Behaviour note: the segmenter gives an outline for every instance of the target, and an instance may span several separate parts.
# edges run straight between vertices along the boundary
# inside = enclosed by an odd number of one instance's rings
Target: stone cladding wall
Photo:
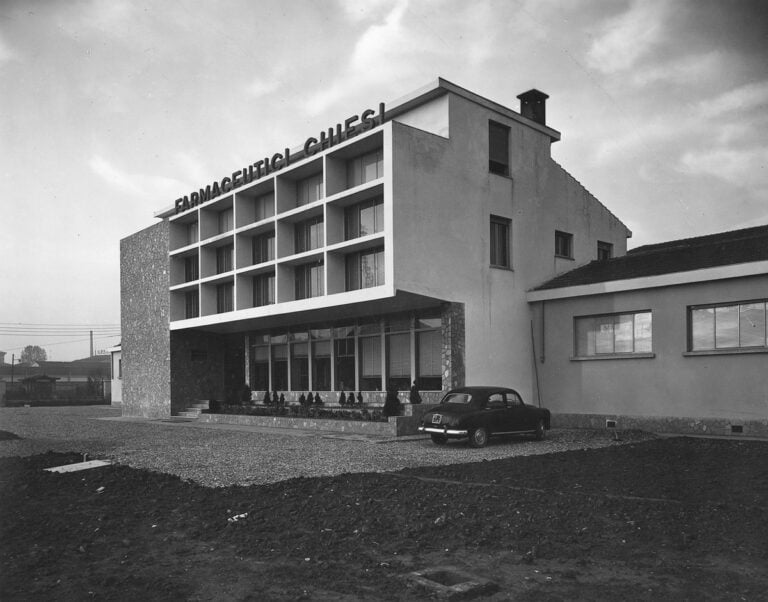
[[[171,412],[170,400],[169,267],[168,259],[169,247],[169,223],[165,220],[121,240],[120,246],[121,327],[122,335],[123,383],[123,415],[156,418],[170,417]]]
[[[444,391],[460,387],[465,385],[466,372],[465,367],[465,318],[464,303],[448,303],[443,306],[442,317],[442,339],[443,343],[442,354],[442,366],[443,370],[442,385]]]

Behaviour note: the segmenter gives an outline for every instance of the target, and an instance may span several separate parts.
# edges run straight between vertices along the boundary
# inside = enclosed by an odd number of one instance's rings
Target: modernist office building
[[[246,382],[260,400],[263,390],[298,394],[317,390],[328,400],[353,390],[375,400],[389,384],[404,392],[415,379],[426,400],[437,398],[440,391],[466,384],[512,385],[528,400],[540,399],[555,412],[608,414],[611,406],[587,403],[577,397],[594,393],[587,387],[572,392],[567,379],[575,376],[543,352],[557,344],[572,351],[572,333],[548,329],[555,287],[541,299],[532,290],[581,265],[626,256],[628,228],[550,157],[550,147],[561,135],[545,123],[546,94],[533,90],[520,95],[519,112],[441,80],[391,104],[376,104],[306,138],[305,143],[270,154],[170,203],[156,224],[121,241],[123,408],[125,414],[166,417],[198,399],[235,398]],[[656,326],[639,314],[634,319],[640,332]],[[644,413],[620,406],[632,415]],[[619,374],[600,375],[613,381]]]

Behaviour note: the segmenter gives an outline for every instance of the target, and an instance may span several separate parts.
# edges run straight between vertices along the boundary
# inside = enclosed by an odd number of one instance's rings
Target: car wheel
[[[447,443],[447,437],[443,435],[433,434],[431,434],[431,439],[433,443],[439,445],[443,445]]]
[[[535,433],[535,438],[538,440],[543,440],[545,437],[545,422],[542,418],[538,422],[537,427]]]
[[[482,427],[478,427],[480,428],[475,429],[470,433],[469,442],[472,447],[476,448],[480,448],[485,447],[488,441],[488,433],[486,429]]]

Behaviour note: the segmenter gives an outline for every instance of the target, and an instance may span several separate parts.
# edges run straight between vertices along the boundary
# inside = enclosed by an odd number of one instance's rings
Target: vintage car
[[[441,401],[439,406],[427,412],[422,416],[418,431],[430,434],[433,442],[437,444],[445,444],[449,438],[461,438],[468,437],[470,445],[474,447],[484,447],[492,435],[531,434],[541,440],[550,426],[550,411],[524,403],[520,395],[512,389],[502,387],[482,386],[473,386],[454,389],[448,392]]]

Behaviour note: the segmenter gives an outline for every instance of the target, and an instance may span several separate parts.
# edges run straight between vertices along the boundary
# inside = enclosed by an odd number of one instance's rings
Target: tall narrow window
[[[253,390],[261,391],[265,391],[269,390],[269,344],[258,344],[251,347],[251,386]]]
[[[492,173],[507,176],[509,175],[509,128],[499,123],[493,121],[489,121],[489,171]]]
[[[363,236],[380,232],[384,229],[383,198],[376,198],[345,208],[345,240],[348,240]]]
[[[269,232],[264,234],[254,237],[253,242],[253,263],[257,264],[273,260],[275,257],[274,248],[275,250],[275,237],[274,232]]]
[[[309,363],[308,342],[305,340],[291,343],[291,390],[295,391],[298,390],[302,391],[309,389]]]
[[[347,164],[347,186],[350,188],[383,177],[383,151],[379,148],[378,150],[368,153],[350,160]]]
[[[410,333],[404,332],[405,333],[387,334],[387,384],[398,390],[409,390],[411,385],[412,379],[410,373],[410,360],[411,356],[410,341]]]
[[[324,391],[331,390],[331,350],[330,329],[314,329],[310,331],[310,336],[312,340],[312,382],[310,386],[312,389]],[[352,353],[353,365],[354,363],[354,350]],[[354,366],[351,373],[354,374]],[[354,349],[354,339],[352,342]],[[354,387],[354,381],[351,386]]]
[[[217,285],[216,289],[217,297],[217,313],[229,312],[233,310],[233,283],[224,283],[226,284]]]
[[[271,193],[257,197],[254,201],[255,209],[255,221],[259,221],[273,216],[275,212],[274,201],[274,196],[272,192]]]
[[[383,248],[378,248],[370,250],[352,254],[346,256],[346,291],[355,290],[383,285],[385,283],[384,254]]]
[[[492,215],[490,219],[490,266],[507,268],[511,267],[510,250],[510,220]]]
[[[572,234],[560,231],[555,231],[555,256],[559,257],[573,259],[573,236]]]
[[[219,274],[233,270],[233,259],[234,249],[233,245],[225,245],[216,249],[216,273]]]
[[[340,391],[342,390],[349,391],[356,387],[355,380],[355,344],[354,327],[341,327],[333,329],[334,339],[334,370],[335,376],[334,389]]]
[[[193,291],[189,291],[185,293],[185,316],[187,319],[191,318],[195,318],[199,316],[199,298],[197,290]]]
[[[597,243],[597,257],[598,261],[602,261],[610,259],[613,257],[613,244],[607,242],[599,241]]]
[[[259,307],[275,303],[275,278],[273,273],[257,275],[253,279],[253,297],[254,307]]]
[[[324,295],[324,266],[322,262],[314,264],[306,264],[295,267],[295,297],[297,300]]]
[[[305,205],[316,201],[323,198],[323,184],[322,173],[318,173],[302,180],[299,180],[296,185],[297,191],[297,206]]]
[[[185,258],[185,282],[189,282],[199,279],[198,256],[199,255],[195,254]]]
[[[299,253],[319,248],[324,245],[324,224],[322,215],[296,224],[295,227],[295,253]]]
[[[222,233],[230,231],[233,229],[233,208],[229,208],[219,212],[218,217],[218,232]]]
[[[360,390],[375,391],[381,390],[382,386],[382,376],[381,335],[365,336],[359,338],[360,354],[360,358],[359,362],[360,368]]]
[[[198,221],[196,220],[187,225],[187,243],[190,244],[198,242],[199,238],[198,231]]]

